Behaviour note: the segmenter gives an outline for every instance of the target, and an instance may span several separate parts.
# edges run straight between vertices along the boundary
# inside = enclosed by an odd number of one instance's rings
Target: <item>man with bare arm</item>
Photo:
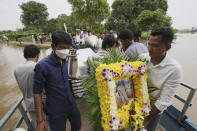
[[[179,64],[171,57],[169,55],[167,52],[171,47],[171,44],[173,40],[173,35],[174,37],[173,31],[168,27],[162,27],[152,31],[149,39],[148,48],[149,53],[145,54],[143,54],[144,57],[148,59],[147,69],[148,75],[148,86],[157,88],[159,89],[151,93],[151,96],[155,97],[157,101],[152,101],[153,104],[151,109],[150,114],[144,123],[145,128],[149,131],[155,131],[157,124],[159,123],[160,117],[163,111],[170,105],[179,85],[180,85],[182,76],[181,72],[181,68]]]

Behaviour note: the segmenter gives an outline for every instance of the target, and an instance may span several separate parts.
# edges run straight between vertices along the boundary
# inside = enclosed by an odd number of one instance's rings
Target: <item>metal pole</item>
[[[20,104],[18,107],[27,125],[30,131],[35,131],[26,113],[22,105]]]
[[[178,119],[179,123],[180,122],[182,121],[185,114],[188,108],[189,107],[193,97],[195,93],[196,89],[191,89],[191,90],[188,96],[184,106],[182,110],[181,114]]]
[[[11,108],[3,117],[0,121],[0,130],[1,130],[10,118],[18,107],[21,103],[23,99],[23,98],[22,94],[17,100],[17,101]]]

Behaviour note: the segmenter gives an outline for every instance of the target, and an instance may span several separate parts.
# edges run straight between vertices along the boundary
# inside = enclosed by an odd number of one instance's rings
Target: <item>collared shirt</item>
[[[81,42],[80,35],[76,35],[76,39],[75,37],[76,43],[80,44],[79,43]]]
[[[128,57],[132,57],[133,55],[136,56],[137,55],[138,56],[142,54],[143,53],[147,53],[148,52],[147,48],[144,44],[137,42],[133,42],[128,48],[125,52],[125,53]]]
[[[20,89],[22,92],[25,104],[26,104],[27,111],[35,111],[34,103],[33,90],[33,84],[34,70],[36,63],[32,61],[26,61],[26,62],[17,66],[14,72],[14,75],[18,84]]]
[[[62,64],[62,66],[60,63],[53,53],[51,53],[51,54],[43,59],[37,64],[35,68],[34,83],[34,94],[38,94],[42,93],[43,88],[45,88],[46,94],[46,110],[49,115],[55,115],[65,113],[67,112],[67,108],[68,106],[72,106],[74,109],[76,105],[68,80],[68,66],[66,61],[64,60]]]
[[[148,62],[147,66],[148,80],[148,86],[151,87],[155,87],[159,89],[153,92],[152,92],[151,96],[153,96],[157,98],[157,99],[154,104],[157,108],[158,110],[162,111],[166,109],[169,105],[171,105],[172,100],[181,82],[182,78],[182,73],[181,66],[172,58],[167,54],[166,55],[164,59],[158,64],[157,65],[153,65],[150,60],[150,57],[148,53],[142,55],[144,56],[142,57],[147,58]]]

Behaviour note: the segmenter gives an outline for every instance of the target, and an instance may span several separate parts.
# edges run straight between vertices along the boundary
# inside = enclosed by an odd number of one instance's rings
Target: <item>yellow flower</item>
[[[133,82],[134,86],[134,90],[135,94],[134,103],[135,108],[134,109],[136,113],[135,115],[132,115],[133,120],[136,120],[132,123],[135,125],[135,129],[142,128],[144,128],[142,124],[144,119],[144,116],[149,114],[143,114],[142,111],[145,108],[144,103],[147,103],[150,107],[150,102],[149,98],[145,101],[144,102],[143,95],[143,94],[141,90],[143,84],[141,78],[142,78],[142,76],[138,71],[139,67],[146,64],[140,61],[132,62],[122,61],[119,63],[113,63],[108,65],[104,64],[101,64],[96,70],[96,76],[98,92],[99,99],[102,116],[102,126],[105,131],[106,131],[110,130],[110,126],[109,121],[113,119],[110,113],[112,102],[108,85],[108,81],[104,81],[102,74],[103,69],[108,69],[112,71],[112,73],[116,73],[119,75],[117,76],[113,75],[112,81],[114,81],[114,82],[130,78]],[[126,104],[128,105],[123,105],[121,108],[117,109],[116,119],[117,119],[123,122],[122,123],[120,129],[124,129],[129,127],[129,121],[130,115],[129,113],[131,104]],[[121,65],[125,63],[130,65],[135,72],[129,75],[123,75],[122,77],[124,67]],[[145,83],[147,80],[147,74],[148,73],[143,74],[145,81],[144,79]],[[117,100],[115,100],[116,103],[112,103],[117,107]],[[143,85],[147,86],[146,82],[145,84]],[[128,69],[128,67],[124,69]],[[126,74],[128,73],[124,71]]]

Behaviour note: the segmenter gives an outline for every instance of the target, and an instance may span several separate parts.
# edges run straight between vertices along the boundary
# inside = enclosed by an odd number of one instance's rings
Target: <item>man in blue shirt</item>
[[[138,56],[143,53],[147,53],[148,52],[147,48],[144,44],[140,43],[133,42],[133,32],[131,30],[125,29],[126,30],[122,30],[119,35],[119,39],[122,45],[122,48],[126,55],[131,58],[135,56]]]
[[[81,127],[81,122],[80,113],[76,105],[76,103],[73,95],[70,88],[68,80],[68,67],[67,63],[66,58],[69,52],[69,49],[72,43],[70,36],[66,33],[62,31],[57,31],[52,34],[52,42],[51,46],[53,51],[50,55],[43,59],[37,64],[35,68],[34,83],[34,97],[35,105],[37,113],[37,131],[43,131],[44,127],[46,131],[47,126],[44,120],[43,121],[42,110],[42,94],[41,96],[43,89],[44,88],[46,92],[46,112],[48,115],[51,130],[54,131],[65,131],[66,129],[66,122],[68,118],[71,124],[71,130],[74,131],[78,131]]]

